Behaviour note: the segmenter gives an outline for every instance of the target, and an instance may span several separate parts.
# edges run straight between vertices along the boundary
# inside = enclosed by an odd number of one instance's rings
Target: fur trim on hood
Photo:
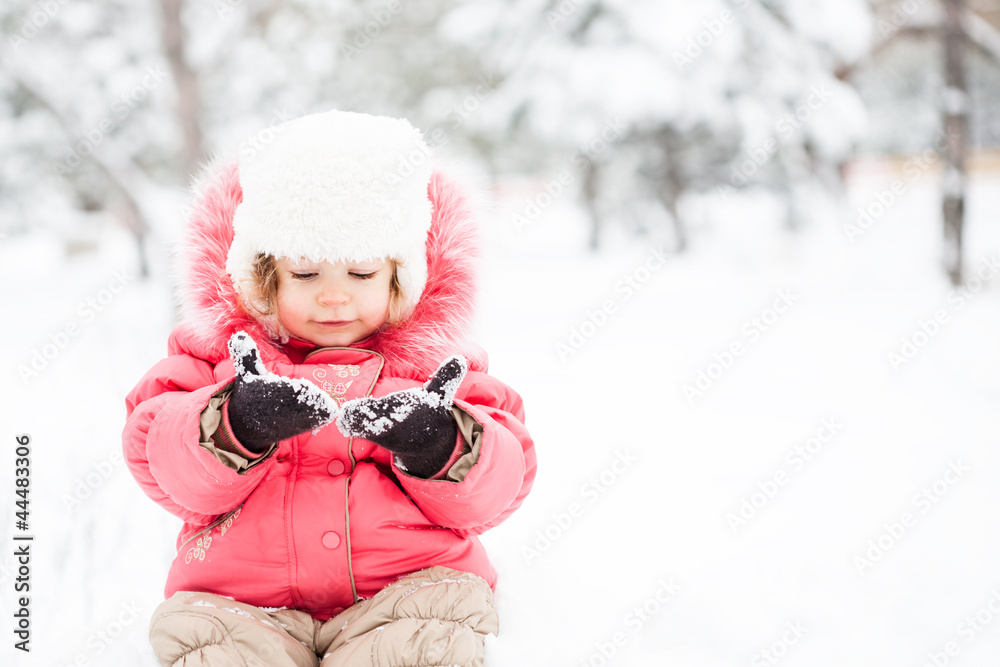
[[[485,372],[487,368],[486,352],[466,338],[475,309],[478,233],[467,201],[445,177],[435,171],[427,188],[433,209],[431,225],[426,244],[427,278],[423,294],[409,318],[351,346],[378,352],[386,358],[386,371],[392,375],[425,381],[451,353],[467,357],[470,370]],[[264,362],[285,355],[278,341],[269,336],[264,325],[243,309],[226,268],[227,255],[233,239],[233,216],[242,196],[236,160],[210,164],[196,183],[194,206],[179,255],[181,275],[179,282],[183,320],[173,338],[183,351],[215,363],[229,356],[227,342],[233,333],[243,329],[256,340]]]

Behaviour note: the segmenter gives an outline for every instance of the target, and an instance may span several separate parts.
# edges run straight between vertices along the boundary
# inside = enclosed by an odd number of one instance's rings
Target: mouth
[[[317,324],[324,327],[341,327],[346,326],[352,323],[352,321],[317,321]]]

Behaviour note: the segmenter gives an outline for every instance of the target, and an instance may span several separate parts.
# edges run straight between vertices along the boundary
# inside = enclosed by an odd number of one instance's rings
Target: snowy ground
[[[509,215],[525,205],[520,194],[499,205],[490,227],[477,336],[491,354],[491,372],[521,392],[540,459],[536,487],[520,511],[485,537],[500,572],[501,637],[488,645],[488,665],[682,665],[686,667],[742,665],[995,665],[1000,657],[1000,489],[996,448],[1000,427],[1000,302],[995,278],[966,293],[953,293],[938,269],[939,203],[933,174],[903,183],[903,193],[851,244],[834,210],[816,227],[790,236],[767,201],[706,200],[691,252],[660,265],[649,244],[612,239],[604,256],[589,256],[573,210],[560,200],[532,227],[517,232]],[[100,254],[64,261],[49,238],[7,239],[0,243],[0,298],[11,314],[2,339],[5,456],[0,601],[6,627],[0,665],[154,665],[144,640],[149,615],[160,600],[178,523],[141,494],[119,457],[125,393],[164,352],[172,309],[167,284],[137,280],[128,238],[110,232]],[[31,655],[12,649],[15,576],[13,491],[15,435],[31,436]],[[1000,258],[1000,178],[974,178],[969,202],[968,263],[973,272]],[[898,176],[872,168],[855,171],[850,210],[871,206]],[[35,378],[18,377],[37,349],[65,343]]]

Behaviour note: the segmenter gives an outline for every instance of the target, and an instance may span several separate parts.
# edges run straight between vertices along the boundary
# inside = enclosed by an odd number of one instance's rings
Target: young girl
[[[476,535],[503,521],[522,503],[535,477],[535,456],[518,394],[486,373],[486,354],[465,340],[474,301],[475,228],[463,200],[454,187],[429,167],[422,135],[404,120],[335,111],[298,118],[275,130],[273,139],[231,164],[210,168],[201,185],[185,248],[184,321],[169,336],[167,357],[155,365],[128,395],[124,449],[129,468],[147,495],[184,521],[166,586],[166,598],[151,617],[150,640],[163,665],[339,666],[344,665],[481,665],[484,637],[498,630],[491,590],[497,577]]]

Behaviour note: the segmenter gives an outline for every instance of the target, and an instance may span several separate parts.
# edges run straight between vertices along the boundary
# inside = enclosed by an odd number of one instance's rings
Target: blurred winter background
[[[147,620],[160,598],[179,523],[141,494],[120,458],[125,393],[165,351],[177,311],[170,253],[184,226],[191,177],[209,157],[251,150],[285,119],[332,108],[405,116],[424,131],[440,162],[466,174],[483,205],[484,260],[476,336],[491,354],[491,372],[522,393],[540,459],[536,488],[520,511],[485,537],[500,573],[501,636],[488,645],[488,665],[810,665],[997,665],[1000,660],[1000,410],[1000,4],[995,0],[544,0],[322,2],[6,0],[0,7],[0,137],[0,301],[3,305],[0,596],[3,665],[154,665],[146,641]],[[30,654],[16,649],[15,535],[31,534]],[[29,530],[15,528],[15,436],[31,436]]]

